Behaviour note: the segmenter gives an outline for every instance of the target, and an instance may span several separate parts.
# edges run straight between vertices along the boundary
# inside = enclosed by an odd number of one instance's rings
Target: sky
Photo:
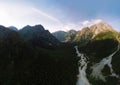
[[[103,21],[109,24],[114,28],[119,31],[120,31],[120,0],[0,0],[0,25],[3,25],[7,27],[10,26],[14,26],[20,29],[27,25],[31,25],[32,26],[37,24],[41,24],[42,25],[48,30],[51,32],[57,31],[60,30],[67,31],[71,29],[79,30],[89,24],[94,23],[101,21]]]

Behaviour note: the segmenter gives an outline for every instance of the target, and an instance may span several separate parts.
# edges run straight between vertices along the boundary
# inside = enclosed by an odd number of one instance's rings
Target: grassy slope
[[[118,35],[117,31],[116,33],[114,32],[104,32],[102,33],[101,33],[96,36],[95,36],[93,40],[99,40],[112,39],[116,39],[117,34]]]

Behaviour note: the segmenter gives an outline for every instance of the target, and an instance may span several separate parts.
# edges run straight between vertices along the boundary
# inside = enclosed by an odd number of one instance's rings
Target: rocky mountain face
[[[93,34],[93,32],[87,27],[85,28],[84,28],[76,34],[74,38],[74,42],[80,42],[78,41],[83,42],[88,41],[92,38]]]
[[[96,24],[91,26],[90,29],[95,35],[100,34],[98,33],[106,32],[111,31],[109,32],[114,32],[116,31],[112,28],[113,27],[108,24],[104,22],[100,22]]]
[[[74,38],[77,32],[78,31],[72,30],[71,30],[67,32],[65,42],[69,42],[73,41]]]
[[[110,38],[114,37],[114,39],[117,33],[118,32],[114,30],[109,24],[103,22],[99,22],[101,23],[98,23],[89,27],[85,28],[84,28],[76,34],[75,41],[81,41],[85,40],[89,41],[90,40],[97,39],[99,36],[99,38],[102,37],[102,39],[105,35],[106,34],[107,35],[106,38]]]
[[[19,29],[19,34],[23,37],[29,42],[36,47],[38,46],[43,47],[48,47],[51,46],[49,47],[53,46],[57,46],[61,43],[47,30],[46,31],[42,25],[28,26],[30,25],[26,26],[22,29],[20,31]]]

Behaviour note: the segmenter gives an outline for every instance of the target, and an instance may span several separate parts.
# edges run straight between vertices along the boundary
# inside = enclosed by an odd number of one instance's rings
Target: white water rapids
[[[85,58],[84,54],[80,53],[78,49],[78,46],[75,46],[76,51],[77,55],[77,56],[81,58],[78,63],[79,65],[79,74],[77,75],[78,79],[76,85],[91,85],[88,80],[86,76],[86,71],[88,62],[86,56]]]
[[[109,67],[111,74],[110,76],[117,77],[115,78],[119,78],[119,75],[116,74],[113,69],[112,66],[111,61],[112,63],[112,57],[117,53],[120,48],[119,44],[117,50],[108,56],[109,57],[104,58],[98,63],[93,66],[92,67],[92,71],[91,76],[97,79],[100,79],[104,81],[105,82],[106,81],[105,77],[102,73],[102,71],[106,65]]]
[[[97,79],[100,79],[104,81],[105,82],[106,81],[105,77],[102,73],[102,71],[106,65],[110,68],[111,75],[109,75],[117,78],[119,78],[119,75],[116,74],[113,69],[112,66],[111,61],[112,63],[112,57],[117,53],[120,48],[119,44],[118,47],[116,51],[107,57],[102,59],[100,62],[92,66],[92,71],[91,76]],[[86,56],[82,53],[79,52],[78,47],[79,46],[75,46],[76,53],[79,58],[80,56],[80,59],[78,63],[79,65],[79,74],[77,75],[78,79],[76,85],[93,85],[91,84],[90,83],[88,79],[87,80],[86,68],[87,70],[87,65],[89,61],[88,61]]]

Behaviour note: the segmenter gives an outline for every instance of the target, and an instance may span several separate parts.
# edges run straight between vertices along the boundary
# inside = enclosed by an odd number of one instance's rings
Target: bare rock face
[[[69,42],[73,41],[74,38],[77,32],[78,31],[72,30],[68,31],[66,34],[66,38],[65,42]]]
[[[92,31],[87,27],[85,28],[84,28],[76,34],[76,36],[74,40],[75,41],[79,41],[79,40],[83,41],[91,39],[93,35]]]
[[[116,31],[112,28],[113,27],[108,24],[104,22],[100,22],[96,24],[91,26],[90,29],[95,35],[99,34],[99,33],[111,31],[111,32],[115,32]]]
[[[112,28],[113,27],[108,24],[104,22],[100,22],[98,23],[97,23],[89,27],[84,28],[76,34],[74,41],[87,41],[93,39],[97,36],[102,33],[109,33],[107,32],[112,33],[113,33],[113,34],[118,32],[116,31]]]

